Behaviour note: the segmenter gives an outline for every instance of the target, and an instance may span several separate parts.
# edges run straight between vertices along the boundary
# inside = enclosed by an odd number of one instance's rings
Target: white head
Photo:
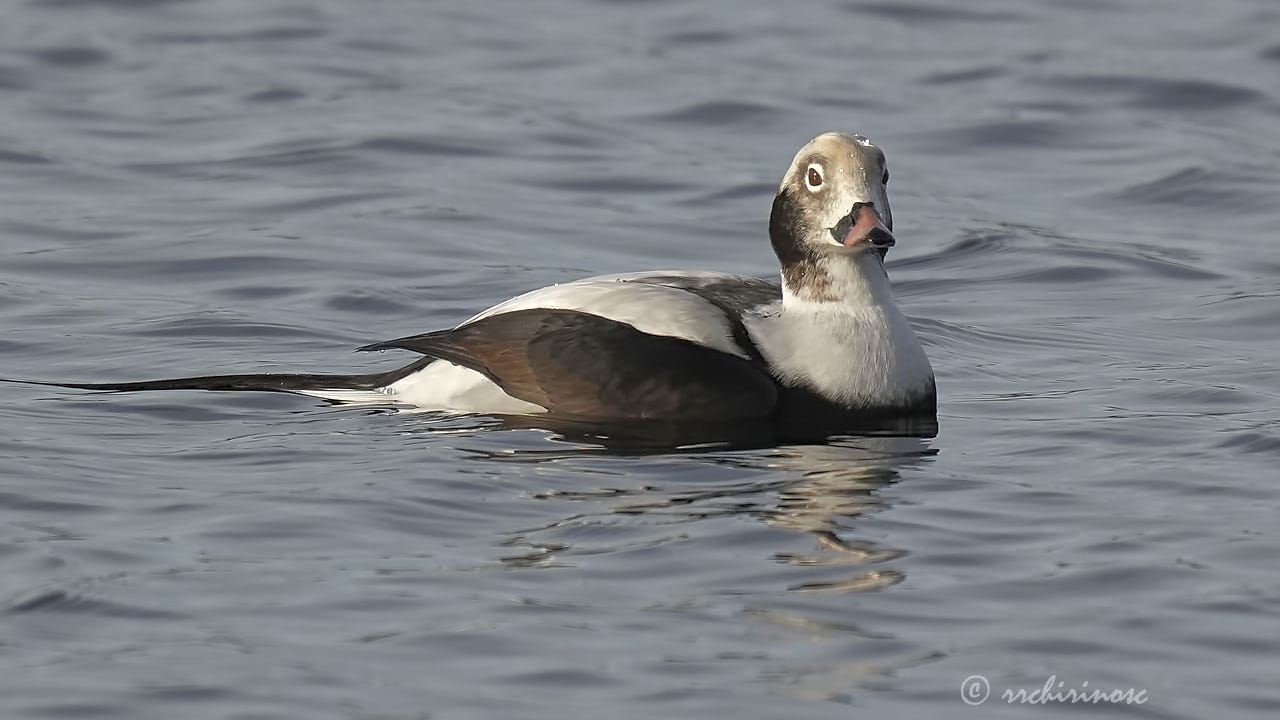
[[[884,153],[863,136],[831,131],[812,140],[797,153],[783,179],[773,205],[770,222],[770,240],[782,266],[784,288],[792,295],[815,301],[838,301],[846,294],[845,279],[856,282],[872,263],[883,277],[882,258],[894,241],[891,212],[887,197],[888,174]]]

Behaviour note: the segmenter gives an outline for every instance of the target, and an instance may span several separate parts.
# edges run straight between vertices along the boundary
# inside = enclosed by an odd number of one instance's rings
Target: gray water
[[[1280,711],[1280,372],[1280,263],[1274,250],[1280,215],[1280,6],[1269,0],[1042,0],[819,3],[565,0],[561,2],[35,0],[5,3],[0,38],[0,377],[97,381],[260,371],[370,371],[410,359],[350,353],[358,344],[449,326],[489,304],[534,287],[596,273],[680,267],[775,274],[764,227],[776,182],[798,146],[828,128],[863,132],[887,150],[897,238],[888,269],[938,371],[941,428],[935,439],[839,437],[824,445],[637,454],[494,421],[343,407],[288,395],[182,392],[118,395],[0,384],[0,718],[657,718],[1029,717],[1272,718]],[[1000,694],[1052,681],[1065,688],[1144,690],[1143,704],[1009,704]],[[963,702],[961,682],[985,676],[992,695],[978,707]]]

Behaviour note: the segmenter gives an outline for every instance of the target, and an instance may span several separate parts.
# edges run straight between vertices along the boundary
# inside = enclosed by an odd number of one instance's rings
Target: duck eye
[[[882,179],[882,184],[888,185],[889,179],[889,171],[885,168]]]
[[[822,176],[817,166],[812,164],[808,169],[807,178],[807,182],[810,189],[815,189],[821,186],[823,182]]]

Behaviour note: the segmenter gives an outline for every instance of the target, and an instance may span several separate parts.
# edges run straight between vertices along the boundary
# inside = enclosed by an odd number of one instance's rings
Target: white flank
[[[352,404],[391,404],[396,401],[380,390],[332,389],[306,389],[304,390],[291,390],[292,393],[338,402]]]
[[[481,373],[444,361],[436,361],[417,372],[381,389],[383,401],[409,404],[432,410],[490,414],[539,414],[547,411],[541,406],[512,397]]]
[[[498,414],[538,414],[546,412],[545,408],[510,396],[497,385],[480,373],[445,361],[436,361],[417,372],[387,386],[371,390],[339,389],[319,389],[294,391],[300,394],[350,404],[411,405],[423,410],[465,413]]]

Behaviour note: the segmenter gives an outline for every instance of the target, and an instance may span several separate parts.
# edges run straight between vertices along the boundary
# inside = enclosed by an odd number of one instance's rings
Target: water
[[[1006,704],[1005,688],[1144,688],[1148,702],[1076,708],[1098,717],[1275,717],[1280,603],[1277,461],[1280,457],[1275,187],[1280,179],[1280,9],[1267,0],[1034,2],[805,4],[718,2],[417,3],[48,0],[8,4],[0,31],[0,253],[0,376],[109,382],[190,373],[374,369],[408,358],[349,354],[362,343],[446,326],[516,292],[593,273],[688,267],[767,275],[776,271],[763,231],[773,190],[793,151],[821,130],[863,131],[888,152],[897,236],[890,272],[938,371],[941,427],[937,438],[840,438],[825,446],[656,454],[618,453],[535,429],[503,429],[490,419],[370,412],[287,396],[180,392],[119,396],[5,385],[0,420],[0,718],[111,718],[1028,717],[1066,708]],[[961,701],[961,681],[983,674],[993,695],[976,709]]]

